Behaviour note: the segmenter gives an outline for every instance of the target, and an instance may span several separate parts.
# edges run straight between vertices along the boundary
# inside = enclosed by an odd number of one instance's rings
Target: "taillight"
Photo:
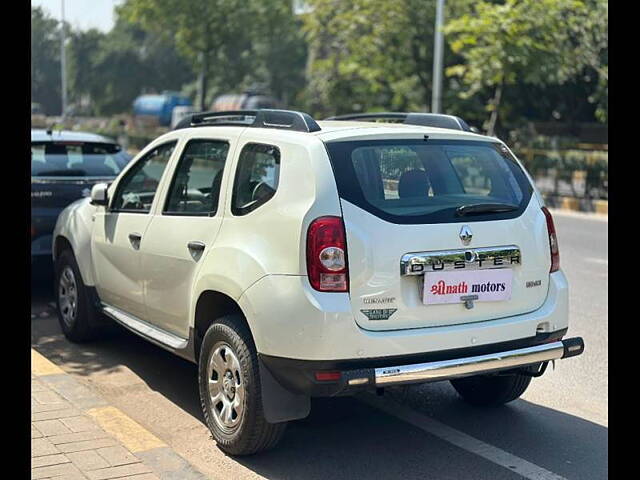
[[[31,225],[30,231],[31,237],[34,237],[36,234],[36,230],[34,226],[35,225]]]
[[[308,228],[307,237],[307,270],[310,283],[314,289],[319,291],[336,292],[348,292],[348,270],[346,254],[346,241],[344,225],[341,217],[328,216],[315,219]]]
[[[546,221],[549,239],[551,258],[551,264],[550,273],[557,271],[560,267],[559,251],[557,237],[555,228],[552,216],[546,207],[542,207],[542,210],[546,218]]]

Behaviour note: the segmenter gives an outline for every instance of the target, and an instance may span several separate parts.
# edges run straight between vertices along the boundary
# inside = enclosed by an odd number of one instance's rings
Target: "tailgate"
[[[473,217],[459,223],[425,224],[393,224],[383,220],[343,199],[342,204],[347,240],[351,300],[354,315],[359,326],[369,330],[391,330],[451,325],[483,321],[527,313],[540,307],[546,298],[549,280],[550,256],[545,217],[535,199],[531,198],[528,206],[520,217],[505,220],[473,222]],[[449,299],[452,303],[424,303],[423,292],[425,273],[446,274],[442,278],[455,280],[454,286],[466,281],[467,288],[458,292],[450,289]],[[503,282],[510,282],[508,295],[496,300],[484,292],[471,291],[474,284],[490,282],[495,278]],[[472,240],[465,246],[460,237],[461,229],[465,226],[472,232]],[[471,301],[471,309],[460,297],[479,294],[480,299]]]

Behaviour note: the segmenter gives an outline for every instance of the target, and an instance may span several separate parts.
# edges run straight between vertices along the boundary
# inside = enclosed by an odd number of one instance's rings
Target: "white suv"
[[[61,326],[68,339],[79,342],[95,337],[107,316],[150,341],[199,365],[200,395],[206,421],[219,447],[230,454],[251,454],[276,445],[288,421],[308,416],[311,397],[345,395],[368,389],[449,379],[464,400],[483,406],[511,402],[525,391],[532,377],[542,375],[549,361],[581,354],[584,348],[582,338],[562,339],[568,330],[568,282],[559,267],[558,249],[552,218],[523,167],[501,141],[469,132],[465,123],[453,117],[418,114],[381,114],[318,122],[305,113],[277,110],[200,113],[184,119],[176,129],[151,142],[110,185],[96,184],[89,198],[77,201],[61,213],[54,232],[53,254],[56,267],[56,294]],[[451,121],[451,128],[429,127],[433,120]]]

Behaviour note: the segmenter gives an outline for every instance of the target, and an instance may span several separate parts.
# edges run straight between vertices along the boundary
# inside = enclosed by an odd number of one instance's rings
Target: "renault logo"
[[[468,225],[464,225],[461,229],[459,235],[460,238],[464,246],[465,245],[469,245],[472,239],[473,235],[471,230]]]

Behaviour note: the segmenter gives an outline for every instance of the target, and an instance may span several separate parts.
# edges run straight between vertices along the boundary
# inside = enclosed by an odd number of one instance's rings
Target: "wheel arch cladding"
[[[309,397],[292,393],[283,387],[271,374],[257,355],[259,365],[262,403],[266,419],[270,423],[276,423],[303,418],[309,414],[310,408],[310,401]],[[255,352],[255,342],[252,331],[241,308],[235,300],[223,293],[211,290],[206,290],[201,293],[196,304],[194,323],[195,351],[196,362],[199,358],[202,342],[208,328],[219,318],[229,315],[234,315],[236,321],[241,322],[241,326],[245,328],[249,335],[252,346]]]
[[[253,343],[253,335],[242,310],[235,300],[229,296],[221,292],[213,290],[206,290],[201,292],[196,303],[194,323],[195,349],[196,362],[199,357],[202,341],[210,325],[214,323],[216,319],[227,315],[238,314],[238,320],[242,321],[247,330],[251,335],[251,339]]]

